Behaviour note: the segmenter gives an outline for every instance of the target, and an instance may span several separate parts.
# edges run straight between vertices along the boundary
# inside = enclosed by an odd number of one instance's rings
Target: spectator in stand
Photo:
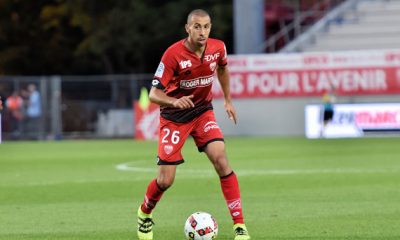
[[[10,120],[12,135],[15,138],[19,138],[21,134],[21,123],[24,117],[23,114],[23,100],[21,96],[19,95],[17,90],[15,90],[6,100],[6,107],[8,111],[8,116]]]
[[[29,84],[28,87],[28,98],[26,114],[26,129],[27,129],[26,133],[29,138],[38,139],[40,138],[40,133],[41,105],[41,100],[40,93],[38,92],[35,84]]]

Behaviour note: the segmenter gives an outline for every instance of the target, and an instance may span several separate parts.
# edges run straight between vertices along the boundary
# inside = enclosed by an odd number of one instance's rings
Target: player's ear
[[[189,25],[187,24],[185,24],[185,29],[188,34],[189,34]]]

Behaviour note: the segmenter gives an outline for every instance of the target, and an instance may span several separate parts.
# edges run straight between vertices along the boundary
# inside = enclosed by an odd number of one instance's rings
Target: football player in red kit
[[[185,27],[188,37],[175,43],[166,50],[155,74],[149,96],[151,101],[159,105],[161,110],[158,149],[158,161],[159,169],[157,177],[151,181],[147,188],[144,199],[138,210],[138,237],[142,240],[153,240],[153,226],[152,211],[166,190],[173,184],[177,166],[184,162],[181,150],[188,136],[192,136],[200,152],[205,152],[220,178],[221,188],[233,221],[233,230],[235,234],[235,240],[246,240],[250,238],[244,223],[239,186],[236,175],[230,166],[226,155],[223,135],[215,119],[212,104],[212,94],[211,90],[216,72],[224,95],[224,106],[229,118],[236,124],[237,119],[235,110],[231,100],[229,82],[229,74],[227,64],[227,55],[224,43],[220,40],[209,38],[210,31],[212,26],[209,14],[205,10],[198,9],[193,11],[189,14]]]

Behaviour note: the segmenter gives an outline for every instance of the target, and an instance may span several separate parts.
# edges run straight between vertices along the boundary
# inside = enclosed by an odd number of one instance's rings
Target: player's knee
[[[221,155],[220,157],[217,157],[213,163],[215,169],[220,176],[223,176],[232,171],[230,167],[229,166],[228,161],[225,155]]]
[[[214,157],[212,161],[214,165],[218,166],[222,166],[227,165],[228,160],[227,159],[225,154],[219,154],[215,156]]]

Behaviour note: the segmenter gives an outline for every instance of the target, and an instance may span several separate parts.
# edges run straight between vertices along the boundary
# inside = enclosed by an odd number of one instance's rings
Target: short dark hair
[[[188,24],[193,15],[201,16],[203,17],[207,16],[211,18],[208,12],[202,9],[194,9],[196,10],[192,10],[188,15],[187,20],[187,22]]]

